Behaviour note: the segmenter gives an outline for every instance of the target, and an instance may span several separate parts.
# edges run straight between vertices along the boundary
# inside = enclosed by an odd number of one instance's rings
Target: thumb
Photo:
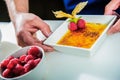
[[[118,19],[118,21],[109,29],[107,33],[110,34],[114,34],[115,33],[120,32],[120,25],[119,27],[120,23],[120,19]]]

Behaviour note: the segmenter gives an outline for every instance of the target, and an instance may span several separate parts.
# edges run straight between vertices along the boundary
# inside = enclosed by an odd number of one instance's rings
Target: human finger
[[[21,34],[21,38],[23,38],[23,39],[21,39],[21,41],[22,43],[19,43],[20,45],[22,45],[22,46],[35,45],[42,47],[44,49],[44,51],[50,52],[54,50],[52,47],[46,45],[43,45],[43,42],[39,40],[28,32],[25,31],[25,32],[22,32],[22,34]],[[23,35],[25,35],[23,36]],[[24,44],[23,44],[24,43]]]
[[[35,26],[40,30],[41,30],[41,31],[47,38],[52,32],[49,25],[43,21],[43,20],[36,16],[34,20],[32,20],[34,21],[30,23]]]
[[[119,32],[120,32],[120,19],[118,19],[116,23],[109,29],[107,33],[109,34],[113,34]]]
[[[113,0],[111,1],[106,5],[105,9],[105,13],[103,13],[109,15],[113,14],[113,11],[119,8],[120,4],[120,0],[116,0],[116,1]]]
[[[33,45],[39,46],[43,48],[45,52],[50,52],[54,51],[54,48],[50,46],[38,43],[36,43]]]

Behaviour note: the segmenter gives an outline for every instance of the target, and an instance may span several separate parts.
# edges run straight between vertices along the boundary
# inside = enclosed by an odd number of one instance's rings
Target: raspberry
[[[26,73],[30,71],[31,69],[31,68],[30,64],[26,64],[24,65],[25,73]]]
[[[35,57],[39,57],[38,56],[40,53],[39,49],[36,47],[31,47],[28,51],[28,55],[31,55]]]
[[[13,69],[17,64],[18,62],[19,64],[19,59],[15,58],[13,59],[11,59],[7,66],[8,69]]]
[[[77,29],[77,24],[74,22],[70,22],[68,26],[68,29],[72,31],[78,30]]]
[[[14,58],[14,56],[10,56],[6,59],[10,60]]]
[[[81,19],[80,18],[77,22],[77,24],[78,28],[82,29],[85,28],[85,22],[86,24],[85,20]]]
[[[30,60],[33,60],[35,58],[31,55],[28,55],[26,56],[24,61],[27,62]]]
[[[36,66],[35,65],[34,60],[30,60],[26,63],[30,65],[32,69]]]
[[[6,77],[7,78],[11,78],[12,77],[11,70],[9,69],[5,69],[2,74],[2,76]]]
[[[24,61],[26,56],[28,55],[21,55],[19,59],[20,61]]]
[[[34,63],[36,67],[39,62],[40,62],[41,58],[37,58],[39,59],[35,59],[34,62]]]
[[[0,67],[3,69],[7,68],[7,66],[10,60],[6,59],[4,60],[0,63]]]
[[[24,67],[22,65],[18,64],[17,64],[13,70],[13,73],[17,76],[22,75],[20,74],[24,72]]]

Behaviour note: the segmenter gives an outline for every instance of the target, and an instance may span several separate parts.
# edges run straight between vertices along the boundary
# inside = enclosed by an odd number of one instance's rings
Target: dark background
[[[29,7],[29,12],[33,13],[37,15],[43,19],[46,20],[53,20],[57,19],[57,17],[56,19],[52,12],[52,9],[54,11],[61,10],[65,11],[64,6],[62,0],[29,0],[29,5],[30,9]],[[0,0],[0,22],[9,22],[10,21],[7,8],[6,9],[6,5],[4,1],[5,0]]]

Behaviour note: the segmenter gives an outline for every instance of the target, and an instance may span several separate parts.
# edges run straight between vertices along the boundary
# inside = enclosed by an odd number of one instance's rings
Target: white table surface
[[[89,57],[79,56],[71,55],[59,52],[53,51],[55,52],[45,53],[45,55],[46,57],[44,62],[41,66],[40,69],[40,73],[38,73],[34,74],[40,76],[40,79],[37,79],[39,80],[120,80],[120,33],[118,33],[113,35],[107,36],[106,40],[103,42],[96,54],[96,55]],[[0,22],[0,29],[2,33],[2,41],[0,44],[0,60],[1,60],[6,56],[19,48],[19,46],[17,46],[17,44],[15,36],[14,29],[12,23],[10,23]],[[63,21],[45,21],[52,27],[50,28],[54,31]],[[25,80],[33,80],[32,78],[28,77],[29,78],[25,78]],[[34,80],[37,80],[35,77]]]

